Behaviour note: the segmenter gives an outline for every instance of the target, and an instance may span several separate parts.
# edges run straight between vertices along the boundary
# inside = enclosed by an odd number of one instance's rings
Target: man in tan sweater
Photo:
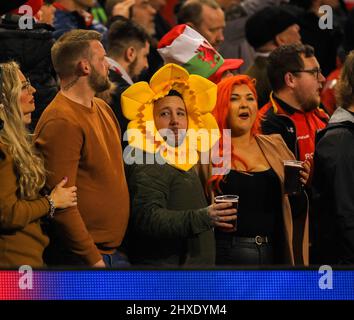
[[[78,207],[66,209],[62,214],[58,215],[49,227],[49,233],[51,242],[47,254],[47,263],[57,265],[86,265],[95,267],[118,266],[124,264],[124,256],[120,254],[120,247],[127,227],[129,215],[129,197],[123,165],[119,125],[111,109],[103,100],[95,98],[95,94],[107,89],[110,84],[108,78],[108,65],[105,59],[105,50],[100,42],[101,36],[96,31],[74,30],[63,35],[52,48],[52,58],[54,67],[60,78],[61,90],[42,115],[35,131],[36,146],[43,154],[48,175],[48,185],[51,187],[64,176],[68,176],[68,186],[75,184],[78,188]]]

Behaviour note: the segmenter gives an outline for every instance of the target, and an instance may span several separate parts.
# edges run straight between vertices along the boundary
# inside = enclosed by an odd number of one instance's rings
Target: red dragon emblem
[[[221,57],[218,53],[208,42],[204,40],[202,44],[199,46],[195,52],[196,53],[198,54],[197,57],[204,62],[206,62],[211,66],[209,67],[214,68],[219,62]]]

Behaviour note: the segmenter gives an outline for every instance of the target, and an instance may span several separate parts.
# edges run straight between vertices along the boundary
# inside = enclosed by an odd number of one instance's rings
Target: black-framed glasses
[[[301,72],[309,73],[315,76],[318,81],[321,73],[322,75],[322,70],[319,68],[312,68],[314,69],[309,69],[297,70],[289,71],[292,73],[303,73]]]
[[[20,89],[25,90],[27,90],[29,93],[31,88],[31,83],[29,79],[30,78],[26,78],[26,81],[22,81],[22,88]]]

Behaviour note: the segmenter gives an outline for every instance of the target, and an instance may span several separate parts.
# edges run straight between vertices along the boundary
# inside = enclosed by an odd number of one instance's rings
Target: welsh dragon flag
[[[190,74],[197,74],[206,78],[208,78],[218,70],[223,65],[224,61],[223,57],[213,48],[207,40],[196,31],[187,25],[183,24],[175,27],[161,39],[158,45],[158,51],[166,63],[175,63],[183,67],[188,70]]]

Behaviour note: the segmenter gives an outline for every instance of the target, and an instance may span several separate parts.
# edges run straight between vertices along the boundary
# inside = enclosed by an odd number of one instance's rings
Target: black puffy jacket
[[[45,24],[33,24],[33,29],[22,30],[18,28],[18,16],[13,15],[8,19],[4,19],[0,25],[0,62],[4,62],[13,60],[20,64],[21,71],[30,79],[31,83],[36,90],[35,99],[36,110],[32,114],[32,121],[30,129],[34,128],[42,112],[55,96],[58,90],[58,85],[55,72],[51,60],[51,48],[54,42],[52,35],[53,28]]]
[[[313,201],[315,207],[311,220],[313,227],[313,247],[315,263],[322,264],[354,264],[354,191],[353,187],[354,179],[354,115],[339,107],[332,116],[329,124],[326,129],[320,131],[317,137],[316,150],[314,160],[314,177],[313,181],[314,197]]]

